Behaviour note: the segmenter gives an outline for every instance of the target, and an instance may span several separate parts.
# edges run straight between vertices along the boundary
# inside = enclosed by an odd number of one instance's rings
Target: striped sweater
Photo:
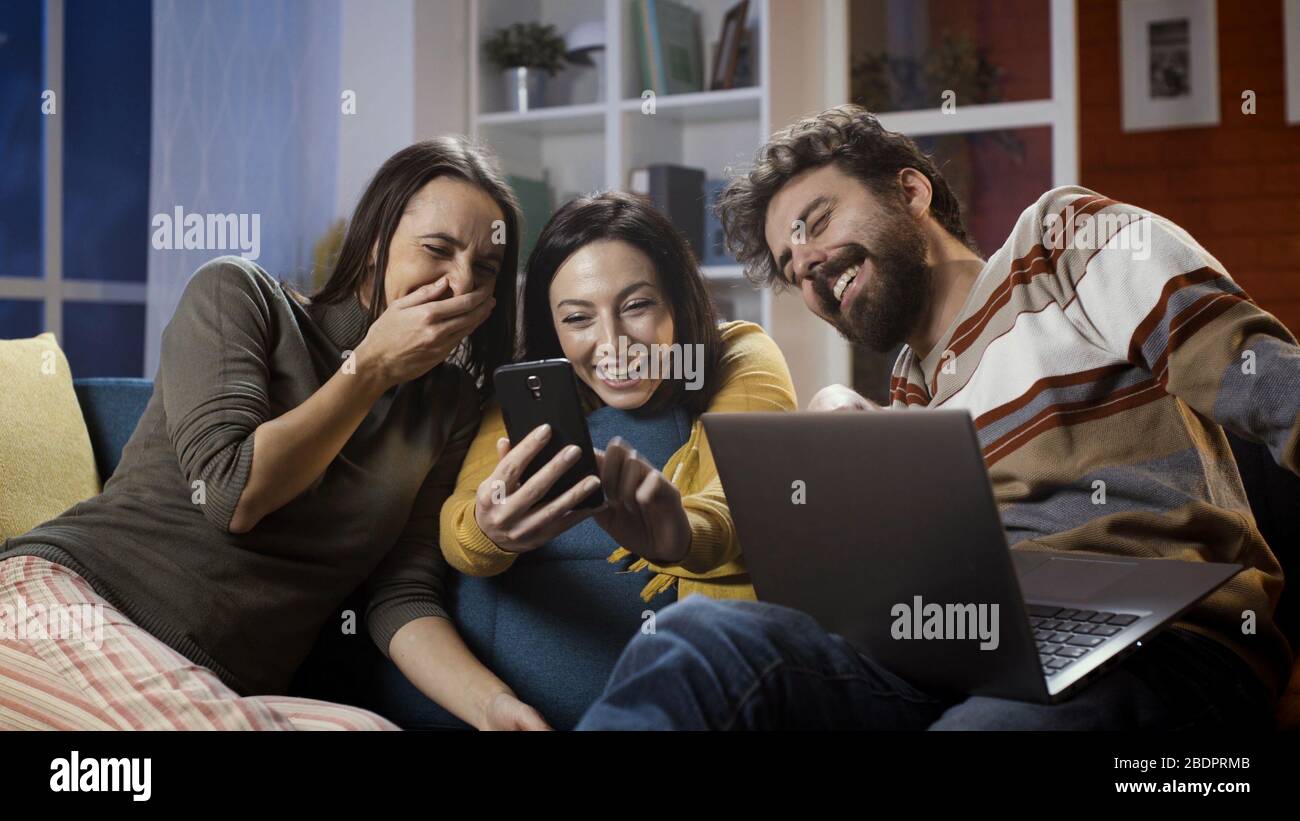
[[[1279,464],[1300,474],[1300,346],[1283,324],[1254,304],[1217,261],[1186,232],[1165,218],[1078,187],[1063,187],[1048,192],[1021,214],[1007,242],[987,261],[958,316],[925,358],[905,346],[892,370],[891,405],[895,408],[962,408],[972,415],[1010,545],[1020,548],[1241,563],[1246,569],[1187,613],[1178,625],[1210,636],[1237,651],[1276,693],[1291,673],[1290,647],[1272,617],[1283,583],[1281,568],[1256,528],[1223,428],[1266,443]],[[1255,614],[1253,634],[1245,611]]]

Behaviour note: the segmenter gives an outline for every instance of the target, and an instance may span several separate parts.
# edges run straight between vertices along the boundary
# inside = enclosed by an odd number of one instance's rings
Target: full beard
[[[814,289],[833,326],[849,341],[881,353],[889,352],[905,341],[919,325],[927,308],[931,294],[931,272],[925,260],[926,245],[920,227],[904,214],[895,214],[876,233],[869,247],[853,244],[843,249],[824,265],[814,284]],[[844,312],[831,289],[840,274],[854,266],[863,264],[870,259],[873,271],[863,270],[857,275],[870,277]]]

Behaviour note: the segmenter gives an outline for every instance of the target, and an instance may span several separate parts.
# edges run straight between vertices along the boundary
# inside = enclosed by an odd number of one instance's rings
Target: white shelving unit
[[[631,0],[471,0],[471,43],[482,43],[494,30],[520,20],[552,23],[562,35],[584,20],[603,19],[606,31],[603,88],[622,92],[595,100],[597,68],[568,68],[548,84],[547,98],[561,104],[521,112],[505,111],[498,73],[484,58],[481,47],[472,50],[470,73],[471,129],[501,155],[507,173],[549,181],[556,206],[574,196],[601,190],[626,190],[630,170],[654,163],[671,163],[705,169],[708,179],[724,178],[729,167],[746,165],[768,133],[768,85],[763,81],[768,39],[768,0],[750,0],[747,26],[759,36],[752,74],[757,86],[655,97],[653,113],[643,113],[639,46],[634,38]],[[758,322],[771,330],[771,292],[751,286],[737,265],[704,266],[710,290],[729,316]],[[679,0],[699,11],[706,85],[723,18],[735,0]]]
[[[725,178],[727,169],[748,167],[756,150],[774,130],[796,118],[848,99],[847,0],[750,0],[746,25],[755,35],[751,87],[656,97],[654,114],[643,114],[640,59],[631,18],[632,0],[469,0],[469,121],[471,132],[497,151],[508,174],[548,181],[555,206],[575,196],[602,190],[626,190],[629,170],[653,163],[672,163],[706,169],[707,179]],[[805,401],[824,384],[850,381],[851,357],[848,346],[831,328],[807,311],[797,293],[778,294],[750,285],[737,265],[704,268],[714,299],[732,306],[723,313],[761,323],[780,346],[787,359],[799,397]],[[548,84],[547,96],[558,104],[522,113],[505,111],[500,73],[487,62],[480,44],[496,30],[515,22],[535,21],[553,24],[562,37],[581,22],[604,20],[607,39],[601,84],[592,69],[568,68]],[[706,86],[723,18],[736,0],[678,0],[699,11]],[[598,86],[612,92],[598,98]]]

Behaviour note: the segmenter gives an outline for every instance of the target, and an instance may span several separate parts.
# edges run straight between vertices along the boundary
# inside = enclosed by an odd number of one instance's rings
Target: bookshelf
[[[725,90],[656,95],[653,114],[643,112],[641,62],[632,18],[633,0],[469,0],[469,99],[471,132],[498,152],[507,174],[548,181],[553,204],[600,190],[627,190],[630,171],[650,164],[669,163],[703,169],[708,180],[726,178],[728,169],[748,167],[755,151],[774,129],[773,111],[782,113],[776,127],[793,117],[843,100],[848,88],[828,90],[826,78],[839,72],[847,76],[847,54],[830,7],[843,7],[843,0],[750,0],[745,26],[750,32],[751,85]],[[722,316],[758,322],[785,350],[801,401],[826,382],[850,380],[848,347],[804,309],[798,295],[778,294],[749,284],[738,265],[704,265],[705,278]],[[534,21],[553,24],[562,36],[585,21],[602,20],[607,34],[603,65],[580,69],[568,68],[548,82],[544,106],[525,112],[506,111],[498,72],[487,60],[480,45],[492,32],[511,23]],[[707,87],[722,20],[736,0],[677,0],[699,12],[704,83]],[[821,60],[809,60],[793,51],[774,56],[771,31]]]

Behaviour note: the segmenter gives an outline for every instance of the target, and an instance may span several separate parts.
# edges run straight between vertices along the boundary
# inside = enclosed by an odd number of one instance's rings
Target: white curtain
[[[307,282],[313,246],[335,220],[340,113],[340,0],[232,0],[198,3],[181,0],[154,0],[150,214],[174,216],[177,206],[186,214],[236,214],[259,215],[260,253],[256,262],[278,278]],[[156,228],[151,224],[148,268],[145,376],[156,374],[161,336],[191,275],[201,264],[221,254],[241,252],[233,241],[231,249],[157,250],[152,241]]]

